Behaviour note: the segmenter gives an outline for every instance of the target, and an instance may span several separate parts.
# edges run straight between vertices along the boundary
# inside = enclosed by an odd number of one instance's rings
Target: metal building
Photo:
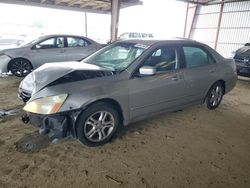
[[[226,57],[230,57],[233,52],[242,46],[246,43],[250,42],[250,1],[222,0],[218,1],[210,0],[188,0],[187,8],[186,21],[184,36],[185,37],[195,40],[200,41],[207,44],[213,48]]]

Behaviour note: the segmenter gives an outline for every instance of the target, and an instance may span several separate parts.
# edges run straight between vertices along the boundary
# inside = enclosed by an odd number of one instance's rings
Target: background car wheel
[[[224,93],[224,87],[222,83],[220,82],[216,82],[210,89],[208,93],[206,98],[206,102],[207,108],[212,110],[217,108],[220,104],[222,100]]]
[[[15,59],[11,61],[8,68],[12,73],[13,74],[18,77],[24,77],[28,75],[32,70],[33,68],[31,64],[28,60],[21,58],[17,58],[19,59]]]
[[[117,112],[113,106],[107,103],[96,103],[85,110],[80,116],[77,123],[77,133],[79,141],[85,145],[93,147],[105,144],[105,143],[109,142],[117,131],[119,124],[119,117]]]

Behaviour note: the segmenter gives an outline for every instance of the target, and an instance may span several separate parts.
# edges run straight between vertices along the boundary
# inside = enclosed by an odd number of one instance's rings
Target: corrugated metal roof
[[[100,13],[109,13],[111,10],[111,0],[0,0],[0,3],[27,5],[34,6],[51,8],[60,9],[70,10],[81,11],[93,12]],[[121,2],[121,8],[123,8],[136,5],[141,5],[143,1],[137,0],[120,0]]]
[[[201,6],[197,7],[199,8],[198,12],[200,13],[198,14],[206,14],[215,13],[219,13],[220,11],[220,5],[212,5],[208,6]]]
[[[226,3],[238,2],[243,1],[249,1],[247,0],[179,0],[177,1],[182,1],[194,4],[207,5],[219,4]]]

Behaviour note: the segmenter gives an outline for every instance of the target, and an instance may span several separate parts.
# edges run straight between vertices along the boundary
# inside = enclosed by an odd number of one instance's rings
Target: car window
[[[69,47],[85,47],[89,45],[90,43],[90,42],[82,38],[76,37],[67,37],[68,48]]]
[[[65,46],[64,42],[64,38],[62,37],[57,37],[56,40],[56,47],[59,48],[64,48]]]
[[[103,67],[119,72],[124,70],[137,58],[148,48],[148,46],[141,44],[134,43],[128,42],[121,42],[111,45],[110,45],[95,53],[91,55],[87,58],[82,61],[82,62],[90,64],[93,64],[98,66]]]
[[[184,56],[185,56],[186,67],[189,68],[203,66],[214,63],[215,62],[213,58],[202,49],[198,47],[193,47],[185,46],[187,47],[183,47]]]
[[[180,65],[179,64],[178,55],[178,51],[176,47],[163,47],[154,51],[147,59],[142,66],[150,66],[155,68],[156,69],[156,73],[171,71],[179,69]]]
[[[113,48],[100,55],[99,59],[96,60],[99,61],[104,61],[108,60],[112,61],[116,60],[115,61],[125,60],[131,58],[131,57],[136,58],[145,50],[138,48],[132,48],[134,49],[129,48],[126,46],[117,46]]]
[[[64,38],[62,37],[53,37],[55,38],[51,38],[44,41],[36,45],[36,48],[38,49],[42,49],[57,48],[63,48],[64,46]]]

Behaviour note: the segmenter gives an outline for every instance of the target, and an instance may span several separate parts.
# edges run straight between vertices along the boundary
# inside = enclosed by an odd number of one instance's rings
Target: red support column
[[[120,0],[111,0],[111,42],[113,42],[117,40],[118,28],[119,17],[120,9]]]

